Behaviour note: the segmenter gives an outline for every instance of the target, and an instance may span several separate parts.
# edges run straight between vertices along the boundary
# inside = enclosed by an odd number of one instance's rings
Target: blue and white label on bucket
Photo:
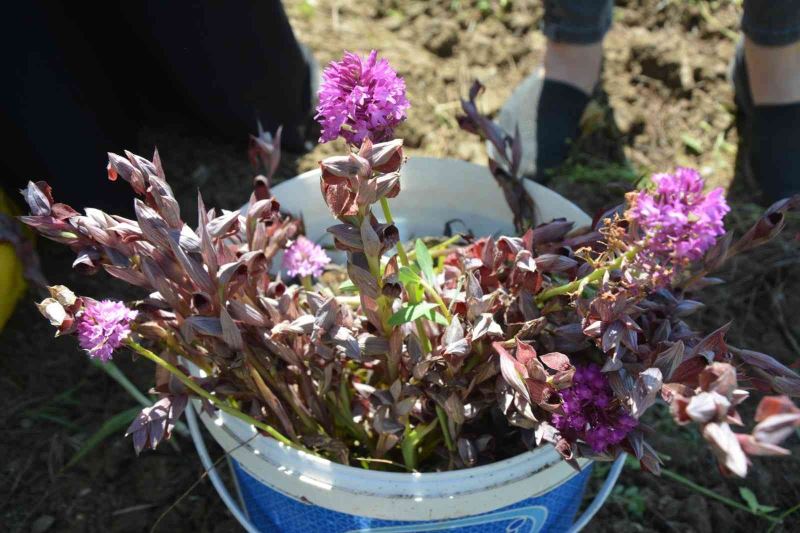
[[[494,513],[450,520],[403,525],[351,530],[346,533],[412,533],[450,530],[492,524],[497,525],[501,522],[509,522],[505,529],[505,533],[537,533],[541,531],[546,521],[548,514],[547,508],[540,506],[529,506],[511,509]]]
[[[378,533],[401,533],[446,531],[454,533],[565,533],[570,529],[591,470],[591,465],[548,492],[487,513],[444,520],[422,521],[408,521],[377,519],[334,511],[298,500],[282,493],[253,477],[234,461],[233,465],[241,495],[251,522],[257,530],[263,533],[362,533],[368,531]]]

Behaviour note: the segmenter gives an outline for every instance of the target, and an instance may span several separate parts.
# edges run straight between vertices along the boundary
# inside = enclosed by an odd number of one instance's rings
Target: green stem
[[[422,319],[416,319],[415,323],[418,335],[422,344],[423,351],[426,353],[431,353],[433,348],[430,339],[428,338],[424,328],[424,323]]]
[[[483,345],[479,343],[475,343],[475,352],[468,358],[466,363],[464,367],[464,373],[467,374],[477,366],[483,359],[483,351],[484,353]]]
[[[264,368],[258,360],[253,361],[267,372],[263,377],[268,380],[269,385],[275,389],[283,398],[284,402],[290,405],[293,411],[307,428],[312,431],[320,432],[326,434],[325,429],[316,421],[311,418],[293,399],[287,385],[277,374],[273,368]]]
[[[422,344],[422,349],[425,354],[432,353],[432,344],[426,333],[423,318],[419,318],[415,321],[415,325],[419,339]],[[404,460],[408,469],[413,470],[416,465],[416,449],[408,450],[404,445],[403,450]],[[387,224],[393,224],[394,220],[386,197],[381,197],[380,202],[384,217]],[[399,259],[402,266],[409,266],[409,259],[401,240],[399,240],[396,246]],[[412,304],[418,303],[416,295],[416,289],[407,291],[409,302]],[[404,432],[404,441],[409,438],[410,425],[407,423]]]
[[[799,510],[800,510],[800,503],[797,504],[781,514],[777,518],[778,522],[774,522],[771,526],[767,533],[772,533],[773,530],[789,516]]]
[[[372,275],[376,280],[380,289],[382,283],[381,266],[380,261],[380,257],[376,257],[365,254],[370,271]]]
[[[422,347],[426,354],[432,352],[432,344],[425,331],[423,319],[419,318],[415,322],[417,333],[422,343]],[[384,217],[387,224],[393,224],[394,220],[386,197],[381,197],[380,202]],[[396,246],[401,265],[405,266],[409,266],[409,258],[400,240]],[[411,304],[419,303],[413,291],[408,291],[408,297]]]
[[[610,264],[602,268],[596,270],[584,277],[575,280],[564,285],[553,287],[542,292],[536,298],[537,303],[541,304],[550,299],[557,296],[574,292],[580,288],[583,284],[587,284],[602,279],[606,272],[612,271],[621,267],[624,261],[631,261],[638,251],[636,247],[623,254]]]
[[[432,349],[432,344],[426,333],[424,325],[423,319],[420,318],[415,321],[416,330],[422,344],[422,347],[425,353],[431,353],[433,348]]]
[[[449,431],[448,424],[448,420],[445,411],[441,407],[437,405],[435,409],[436,409],[437,417],[442,430],[446,447],[451,452],[455,452],[455,447],[453,443],[452,438]]]
[[[110,377],[116,381],[135,399],[144,407],[150,407],[154,401],[145,396],[122,372],[112,360],[104,363],[97,359],[93,358],[89,358],[90,363],[106,372]]]
[[[394,222],[388,202],[387,198],[385,196],[380,199],[381,207],[387,224],[393,224]],[[398,241],[396,248],[400,259],[400,263],[404,266],[409,266],[409,258],[403,246],[401,241]]]
[[[445,253],[449,252],[449,246],[462,239],[462,235],[458,234],[438,244],[429,248],[429,252],[432,257],[436,257]],[[408,259],[413,261],[416,257],[416,249],[412,249],[407,252]]]
[[[376,282],[379,294],[376,301],[378,307],[377,313],[381,320],[382,326],[388,338],[393,328],[388,324],[389,319],[392,314],[391,303],[389,299],[380,293],[383,286],[383,278],[381,266],[381,254],[373,255],[368,254],[366,250],[363,251],[367,261],[370,273]],[[370,206],[360,207],[357,219],[358,227],[361,228],[365,221],[372,215]]]
[[[780,519],[760,513],[753,512],[750,508],[734,500],[720,495],[713,491],[695,483],[681,475],[673,471],[661,468],[661,474],[664,476],[687,486],[703,495],[717,500],[729,506],[763,518],[774,523],[781,523]]]
[[[313,290],[311,278],[310,276],[302,276],[301,279],[301,283],[303,287],[306,291],[311,291]]]
[[[128,346],[140,355],[150,360],[171,373],[189,389],[197,395],[209,401],[221,410],[239,419],[264,431],[278,441],[290,446],[296,447],[300,446],[283,435],[271,426],[255,419],[230,406],[222,400],[213,395],[198,385],[177,368],[154,353],[135,342],[129,339],[125,342]]]
[[[354,307],[361,305],[361,300],[359,296],[348,296],[338,295],[335,297],[337,302]]]
[[[422,347],[425,353],[432,353],[432,344],[425,331],[423,319],[419,318],[415,322],[418,335],[422,343]],[[447,425],[447,418],[445,413],[437,406],[437,416],[441,425],[447,447],[452,452],[454,449]],[[451,320],[449,311],[437,293],[429,286],[423,283],[423,288],[431,294],[443,310],[449,324]],[[393,224],[394,220],[387,199],[383,196],[380,201],[385,220],[389,224]],[[396,247],[401,265],[405,266],[409,266],[409,257],[404,248],[402,241],[398,241]],[[407,467],[412,470],[416,464],[416,449],[411,453],[404,449],[404,457]],[[410,304],[419,303],[416,296],[416,290],[407,291]],[[409,429],[407,424],[406,431],[404,432],[405,438],[409,437]]]
[[[448,308],[438,293],[428,282],[423,279],[420,279],[420,283],[424,289],[427,294],[438,304],[441,311],[448,323],[452,322],[452,316]]]
[[[380,459],[361,457],[354,457],[354,459],[360,461],[364,469],[369,470],[369,463],[383,464],[390,465],[405,471],[412,472],[413,470],[408,468],[406,465],[393,461],[386,459]]]

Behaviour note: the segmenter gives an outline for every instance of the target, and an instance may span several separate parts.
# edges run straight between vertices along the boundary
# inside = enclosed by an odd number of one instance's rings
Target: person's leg
[[[613,5],[610,0],[545,0],[544,32],[547,42],[543,65],[520,84],[503,107],[498,117],[499,124],[511,134],[518,126],[523,140],[522,174],[540,181],[546,181],[553,170],[562,164],[568,153],[570,144],[578,135],[580,118],[599,79],[602,56],[602,39],[610,27]]]
[[[751,149],[750,160],[753,172],[769,200],[776,200],[800,191],[800,0],[745,0],[742,29],[745,34],[744,55],[751,100],[753,108],[745,111],[751,115]]]
[[[581,89],[584,93],[591,94],[599,78],[602,59],[602,40],[611,25],[613,2],[604,0],[545,0],[544,33],[547,38],[547,45],[544,61],[544,75],[545,79],[566,83]]]
[[[603,54],[603,48],[602,41],[588,44],[574,44],[548,40],[543,65],[545,79],[570,84],[590,96],[599,80],[600,70]]]
[[[34,1],[15,4],[6,11],[6,30],[0,37],[0,55],[6,76],[0,90],[0,129],[6,149],[0,161],[0,183],[10,194],[30,180],[46,180],[53,185],[57,199],[78,208],[92,206],[110,210],[130,210],[130,189],[106,179],[107,152],[136,148],[141,125],[161,126],[163,117],[194,127],[203,121],[213,133],[245,142],[249,133],[255,133],[258,119],[269,132],[284,124],[284,146],[300,152],[308,135],[303,129],[312,114],[312,85],[309,80],[315,72],[296,41],[279,1],[248,2],[240,7],[229,3],[192,5],[155,2],[112,2],[101,5]]]
[[[778,105],[794,103],[800,101],[800,43],[796,42],[785,46],[761,46],[749,38],[745,38],[745,55],[749,73],[750,87],[754,103],[758,105]]]
[[[126,2],[120,5],[128,24],[147,53],[153,86],[162,93],[153,95],[161,107],[169,106],[175,98],[187,104],[194,116],[216,133],[234,140],[245,140],[247,135],[256,131],[256,124],[259,119],[266,131],[274,132],[278,126],[283,126],[283,145],[292,152],[306,149],[309,120],[313,114],[315,62],[298,44],[280,0],[257,0],[230,2],[168,2],[150,0],[139,2]]]

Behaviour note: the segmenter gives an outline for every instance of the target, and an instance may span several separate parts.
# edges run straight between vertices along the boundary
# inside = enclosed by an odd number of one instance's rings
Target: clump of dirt
[[[136,405],[118,385],[86,361],[70,339],[52,340],[52,331],[31,303],[38,295],[30,293],[0,337],[0,425],[4,433],[0,445],[0,524],[13,531],[147,531],[173,503],[180,501],[164,518],[157,531],[235,531],[237,526],[206,479],[199,482],[203,471],[188,439],[176,437],[181,453],[168,446],[136,459],[128,440],[113,435],[75,467],[63,469],[70,457],[109,417]],[[696,166],[712,185],[728,185],[734,175],[737,139],[732,91],[725,74],[736,45],[741,2],[629,0],[617,2],[614,27],[607,37],[602,87],[583,119],[583,136],[576,142],[570,162],[553,178],[553,187],[591,213],[617,203],[640,177],[679,165]],[[545,43],[540,31],[543,3],[532,0],[316,0],[287,0],[285,4],[299,40],[309,45],[322,65],[341,56],[343,48],[363,53],[378,48],[406,79],[412,108],[408,120],[398,131],[412,155],[459,158],[483,164],[487,157],[480,141],[458,129],[459,100],[477,77],[488,87],[480,102],[484,112],[495,113],[517,84],[540,64]],[[736,259],[720,276],[732,282],[708,289],[705,300],[713,303],[713,313],[703,313],[697,327],[714,328],[735,318],[729,342],[773,354],[789,365],[797,359],[800,334],[794,312],[800,306],[799,223],[795,219],[783,237],[752,255]],[[614,494],[590,526],[591,531],[669,531],[766,530],[767,521],[726,506],[679,483],[626,468]],[[199,187],[208,206],[235,208],[248,196],[252,174],[245,155],[247,132],[242,132],[242,145],[232,146],[180,131],[149,131],[138,150],[148,156],[157,143],[169,178],[186,213],[194,212]],[[760,460],[746,481],[723,479],[694,430],[675,428],[666,412],[654,412],[649,418],[667,467],[716,493],[741,502],[740,486],[751,490],[762,504],[788,509],[800,501],[800,450],[796,439],[790,440],[793,456]],[[40,242],[46,276],[95,297],[123,289],[104,276],[83,279],[70,271],[71,254],[57,245]],[[315,167],[320,159],[344,148],[331,142],[299,158],[286,157],[280,175],[285,178]],[[151,368],[121,355],[118,363],[143,391],[151,387]],[[599,464],[588,495],[601,484],[604,466]],[[797,530],[799,513],[789,518],[783,530]],[[748,220],[729,220],[740,231]],[[755,197],[752,189],[744,188],[742,198]],[[755,216],[755,208],[743,213],[742,219]]]

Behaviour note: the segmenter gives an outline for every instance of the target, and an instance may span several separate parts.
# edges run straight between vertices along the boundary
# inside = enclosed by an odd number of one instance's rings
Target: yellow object
[[[26,286],[23,276],[23,266],[16,254],[12,244],[5,242],[0,242],[0,332],[13,311],[17,302],[24,292]],[[4,191],[0,190],[0,213],[10,216],[14,216],[18,213]]]

